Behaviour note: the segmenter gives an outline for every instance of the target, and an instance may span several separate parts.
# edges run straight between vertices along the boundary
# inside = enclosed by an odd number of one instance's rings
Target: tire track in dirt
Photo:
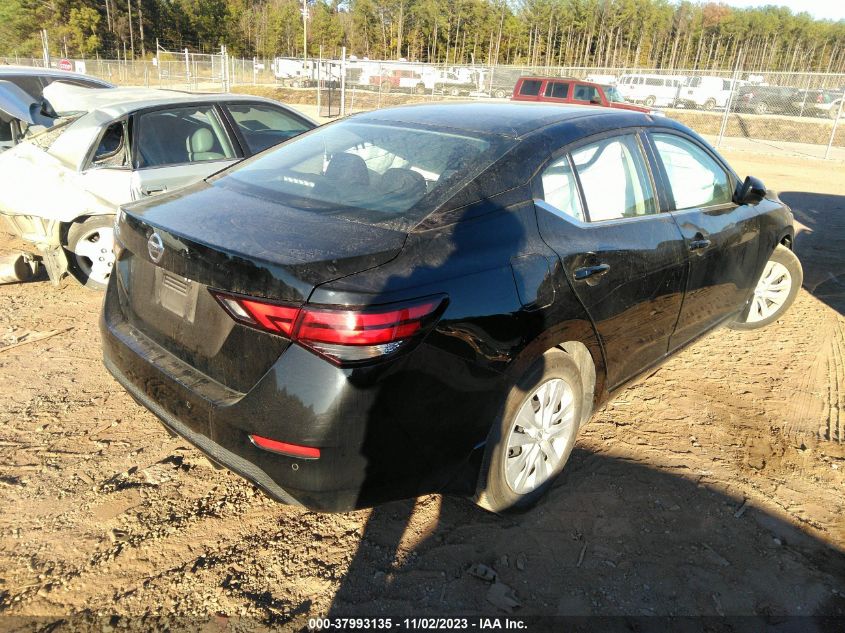
[[[843,443],[843,415],[842,411],[844,406],[842,389],[845,384],[845,365],[843,361],[843,342],[844,338],[841,320],[834,325],[831,338],[830,353],[828,359],[828,421],[826,439],[840,443]]]

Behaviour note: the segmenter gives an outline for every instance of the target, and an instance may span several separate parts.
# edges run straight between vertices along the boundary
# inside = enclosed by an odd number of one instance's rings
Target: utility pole
[[[132,19],[131,0],[127,0],[128,18],[128,22],[130,38],[130,49],[134,61],[135,54],[134,43],[134,39],[132,25]]]

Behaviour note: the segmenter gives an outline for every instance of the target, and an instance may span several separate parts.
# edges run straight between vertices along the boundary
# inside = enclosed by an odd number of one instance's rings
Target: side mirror
[[[755,205],[762,201],[766,195],[766,188],[761,180],[752,176],[747,176],[743,183],[739,185],[735,193],[734,202],[740,205]]]

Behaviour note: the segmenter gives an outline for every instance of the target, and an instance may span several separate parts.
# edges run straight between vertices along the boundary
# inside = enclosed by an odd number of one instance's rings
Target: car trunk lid
[[[289,343],[286,339],[236,323],[208,292],[212,289],[296,305],[304,303],[316,285],[383,264],[396,256],[404,244],[406,233],[294,209],[281,202],[267,200],[203,183],[129,207],[122,212],[117,236],[123,247],[116,264],[117,283],[125,316],[132,325],[170,352],[208,376],[230,388],[245,392],[269,369]]]

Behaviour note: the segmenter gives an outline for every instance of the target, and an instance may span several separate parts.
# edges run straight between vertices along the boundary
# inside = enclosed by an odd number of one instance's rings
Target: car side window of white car
[[[125,129],[123,121],[118,121],[108,126],[101,137],[92,160],[92,166],[97,167],[124,167],[128,165],[128,158],[126,148]]]
[[[592,222],[615,220],[650,215],[659,212],[642,150],[635,134],[606,138],[581,147],[573,151],[571,156],[583,190],[588,220]]]
[[[652,137],[656,149],[667,175],[677,210],[706,207],[728,204],[732,202],[732,190],[728,175],[722,167],[699,146],[676,135],[655,133]]]
[[[209,105],[184,107],[142,113],[138,116],[134,135],[137,145],[136,164],[137,168],[147,168],[237,158],[230,140],[214,107]]]

